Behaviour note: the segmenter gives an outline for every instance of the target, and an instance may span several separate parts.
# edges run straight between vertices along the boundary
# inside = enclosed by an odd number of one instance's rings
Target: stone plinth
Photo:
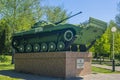
[[[67,77],[65,78],[71,77],[82,76],[88,74],[92,73],[91,72],[91,65],[92,53],[86,52],[41,52],[39,53],[19,53],[14,55],[15,63],[15,70],[21,72],[37,74],[44,76],[61,77]]]

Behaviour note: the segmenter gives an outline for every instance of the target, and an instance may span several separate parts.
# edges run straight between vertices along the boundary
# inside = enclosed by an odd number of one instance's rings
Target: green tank
[[[66,51],[79,51],[84,52],[88,50],[89,50],[90,47],[95,43],[96,39],[100,38],[101,36],[105,31],[107,27],[107,23],[97,19],[90,17],[88,22],[81,24],[78,26],[71,24],[59,24],[65,20],[77,15],[83,12],[79,12],[79,13],[73,15],[65,19],[60,21],[53,24],[48,23],[44,21],[40,21],[36,23],[32,26],[30,30],[17,33],[13,34],[12,41],[12,46],[18,54],[19,53],[23,53],[40,52],[49,52]]]

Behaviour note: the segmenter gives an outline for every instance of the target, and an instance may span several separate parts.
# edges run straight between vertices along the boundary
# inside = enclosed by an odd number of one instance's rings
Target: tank
[[[66,51],[78,51],[85,52],[91,48],[95,42],[97,38],[98,40],[105,31],[107,27],[107,23],[103,21],[90,17],[88,21],[77,26],[78,25],[68,24],[59,24],[65,20],[77,15],[83,12],[79,12],[79,13],[73,15],[67,18],[55,23],[49,23],[45,21],[40,21],[36,23],[32,26],[30,30],[26,31],[23,31],[18,33],[14,33],[12,37],[12,46],[18,54],[19,53],[23,53],[40,52],[49,52]]]

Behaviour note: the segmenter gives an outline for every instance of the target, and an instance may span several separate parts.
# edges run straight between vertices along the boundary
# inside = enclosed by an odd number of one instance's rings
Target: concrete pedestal
[[[44,76],[61,77],[69,78],[70,77],[82,76],[88,74],[92,73],[91,72],[91,67],[92,53],[86,52],[42,52],[38,53],[19,53],[14,55],[15,63],[15,70],[21,72],[37,74]]]

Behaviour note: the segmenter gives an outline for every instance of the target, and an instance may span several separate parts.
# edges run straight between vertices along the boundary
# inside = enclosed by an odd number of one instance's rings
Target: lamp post
[[[115,63],[114,50],[114,34],[116,31],[117,30],[116,27],[112,27],[111,29],[112,35],[113,33],[112,38],[112,46],[113,44],[112,49],[112,56],[113,54],[112,59],[112,70],[114,73],[115,69]]]

